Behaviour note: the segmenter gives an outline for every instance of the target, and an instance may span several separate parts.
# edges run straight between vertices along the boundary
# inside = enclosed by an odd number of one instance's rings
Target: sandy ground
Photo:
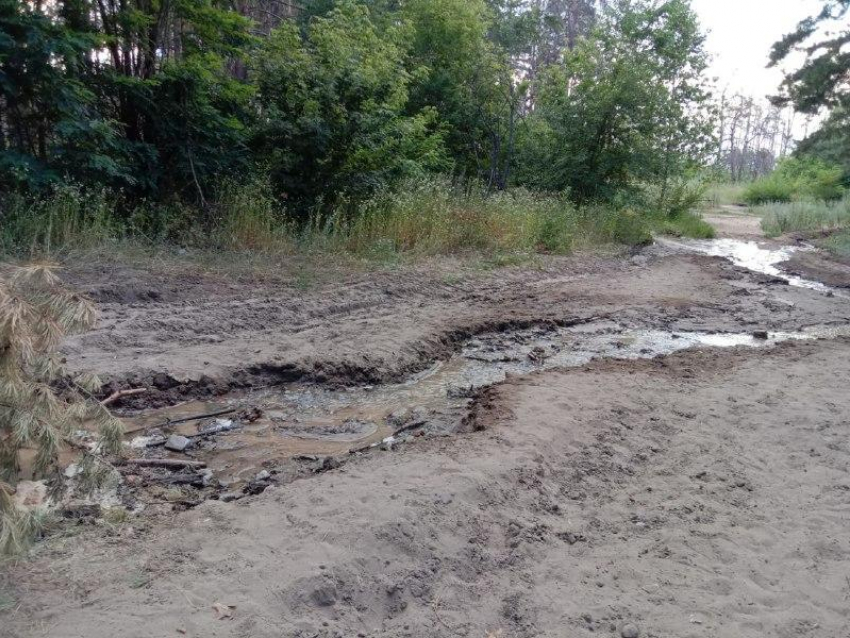
[[[85,526],[39,546],[32,559],[4,569],[0,578],[0,634],[4,637],[229,637],[474,636],[485,638],[588,636],[807,636],[846,638],[850,633],[850,446],[848,440],[850,340],[785,343],[775,348],[689,351],[653,360],[597,363],[510,380],[483,393],[473,404],[463,433],[354,457],[343,466],[233,503],[209,501],[188,512],[99,527]],[[228,288],[209,282],[144,281],[142,287],[162,294],[120,297],[106,303],[102,329],[70,345],[70,364],[105,370],[116,386],[158,381],[154,402],[256,382],[307,379],[352,383],[396,378],[450,352],[458,340],[486,328],[510,327],[547,319],[608,315],[626,324],[685,330],[785,330],[850,321],[850,301],[778,283],[715,259],[654,248],[630,258],[551,260],[541,266],[474,275],[458,281],[417,269],[373,275],[305,292]]]

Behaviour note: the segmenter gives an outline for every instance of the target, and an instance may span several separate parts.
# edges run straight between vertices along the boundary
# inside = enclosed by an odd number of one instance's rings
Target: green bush
[[[840,167],[832,166],[813,158],[802,157],[784,159],[772,174],[752,183],[744,192],[744,200],[752,206],[774,202],[786,203],[799,199],[810,199],[824,201],[838,201],[844,196],[845,190],[842,184],[843,171]]]
[[[783,202],[790,202],[794,199],[796,192],[796,188],[794,183],[784,180],[778,176],[773,175],[752,182],[745,190],[743,194],[743,198],[746,203],[752,206],[768,203]]]

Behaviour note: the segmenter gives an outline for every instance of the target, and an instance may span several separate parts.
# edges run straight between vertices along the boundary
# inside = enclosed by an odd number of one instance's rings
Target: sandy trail
[[[844,638],[850,634],[850,447],[848,439],[850,339],[787,343],[770,349],[695,350],[652,360],[592,363],[580,368],[543,372],[495,386],[474,400],[464,434],[426,439],[396,449],[354,457],[342,467],[232,503],[209,501],[188,512],[133,519],[117,529],[89,529],[42,545],[33,560],[4,571],[0,593],[13,602],[0,612],[0,626],[12,637],[80,637],[205,636],[248,637],[618,636],[637,628],[641,636],[809,636]],[[454,340],[487,327],[609,312],[625,324],[718,330],[789,329],[850,320],[850,303],[815,291],[784,286],[716,259],[655,248],[630,260],[555,260],[542,269],[482,275],[452,286],[420,272],[389,276],[301,295],[298,300],[230,291],[215,300],[108,305],[106,328],[74,346],[71,363],[107,365],[117,384],[137,381],[163,371],[179,382],[156,398],[218,386],[279,374],[353,380],[393,378],[453,349]],[[236,606],[218,620],[214,603]],[[221,341],[200,340],[214,326]],[[191,377],[208,369],[206,385]]]

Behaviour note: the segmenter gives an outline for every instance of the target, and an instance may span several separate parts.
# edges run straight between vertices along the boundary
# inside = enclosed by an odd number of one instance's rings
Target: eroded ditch
[[[331,459],[379,447],[387,448],[423,436],[448,435],[458,430],[472,398],[482,389],[505,380],[508,375],[524,375],[548,369],[581,366],[595,359],[631,359],[650,358],[696,347],[769,347],[784,341],[850,336],[850,326],[813,327],[798,333],[782,332],[766,334],[686,332],[671,332],[648,329],[628,329],[610,320],[567,328],[541,328],[483,334],[466,342],[457,354],[400,384],[333,390],[315,386],[280,387],[232,394],[215,403],[194,401],[127,419],[128,445],[139,458],[191,460],[207,465],[194,484],[226,490],[231,497],[235,490],[256,490],[258,481],[270,480],[283,463],[292,460],[314,464],[312,470],[325,468]],[[230,411],[229,415],[169,424],[194,415]],[[184,451],[168,451],[175,439],[181,444],[190,441]]]
[[[658,240],[664,246],[678,250],[699,253],[725,259],[738,266],[748,270],[783,280],[791,286],[808,289],[834,296],[848,298],[846,293],[816,281],[785,272],[780,266],[791,258],[794,253],[817,250],[809,245],[791,246],[767,247],[754,241],[747,241],[728,238],[709,240],[672,240],[663,238]]]
[[[850,325],[817,325],[798,332],[748,333],[679,332],[625,324],[605,318],[581,324],[558,327],[550,325],[483,333],[462,342],[455,354],[400,383],[339,389],[315,384],[291,384],[229,393],[213,402],[194,401],[126,417],[128,453],[136,461],[149,462],[152,467],[129,464],[121,468],[129,488],[122,488],[124,504],[136,508],[151,502],[190,507],[209,497],[230,500],[262,491],[270,484],[335,467],[350,455],[417,441],[417,437],[444,436],[460,431],[474,397],[485,388],[505,380],[508,375],[525,375],[544,370],[581,366],[595,359],[647,359],[691,348],[770,347],[789,340],[828,339],[850,335]],[[724,240],[700,242],[662,242],[665,246],[724,258],[743,268],[785,280],[792,285],[832,295],[833,291],[821,284],[785,274],[779,266],[795,248],[766,249],[750,241]]]

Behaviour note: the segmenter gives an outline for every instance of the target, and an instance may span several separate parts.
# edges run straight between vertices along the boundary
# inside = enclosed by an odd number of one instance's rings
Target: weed
[[[661,229],[663,233],[680,237],[687,237],[697,239],[710,239],[715,237],[715,230],[710,224],[706,222],[698,215],[694,213],[683,213],[667,219],[663,223]]]
[[[129,518],[129,512],[123,507],[113,507],[103,510],[103,519],[106,524],[113,526],[119,526],[125,524]]]
[[[819,245],[838,256],[846,259],[850,258],[850,231],[844,231],[830,236],[819,242]]]
[[[147,572],[139,570],[134,572],[129,575],[129,586],[134,589],[140,589],[148,587],[152,580],[151,575]]]
[[[258,265],[267,270],[317,258],[327,263],[329,259],[349,261],[341,267],[356,267],[357,262],[393,268],[407,260],[440,255],[477,253],[493,263],[522,261],[521,255],[571,253],[578,250],[616,244],[635,245],[651,242],[651,230],[667,231],[671,226],[664,220],[683,217],[702,191],[687,184],[666,190],[663,212],[652,212],[656,192],[614,205],[592,204],[577,208],[565,195],[533,193],[522,188],[488,195],[481,190],[461,191],[444,178],[437,177],[409,182],[397,190],[380,192],[366,202],[328,214],[316,212],[305,222],[296,225],[271,195],[267,182],[225,183],[217,192],[214,205],[199,211],[179,205],[138,207],[127,213],[118,199],[108,200],[104,195],[66,187],[39,201],[16,200],[0,211],[0,251],[18,256],[73,253],[95,259],[110,254],[145,254],[164,258],[177,245],[203,268],[254,271]],[[678,234],[705,234],[705,230],[690,222],[672,230]],[[295,288],[310,287],[309,277],[296,277]]]
[[[10,611],[15,608],[17,602],[13,596],[13,595],[5,591],[0,590],[0,613]]]
[[[750,183],[738,182],[722,182],[708,185],[703,199],[712,207],[719,207],[725,205],[741,205],[745,204],[745,193]]]
[[[837,202],[828,202],[807,200],[781,204],[775,203],[757,207],[754,211],[762,216],[762,227],[767,235],[773,237],[790,232],[815,233],[837,230],[850,227],[850,197]]]

